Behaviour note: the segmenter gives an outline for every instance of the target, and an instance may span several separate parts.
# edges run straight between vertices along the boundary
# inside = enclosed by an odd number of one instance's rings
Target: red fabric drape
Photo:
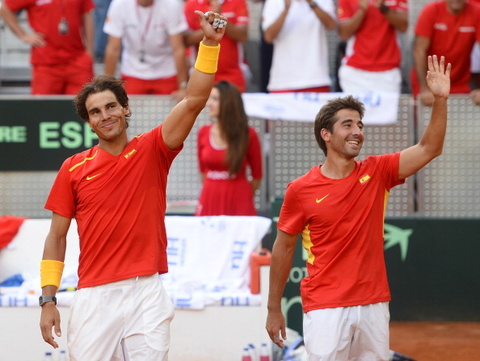
[[[1,249],[9,244],[17,234],[20,227],[26,218],[22,217],[12,216],[0,216],[0,249]]]

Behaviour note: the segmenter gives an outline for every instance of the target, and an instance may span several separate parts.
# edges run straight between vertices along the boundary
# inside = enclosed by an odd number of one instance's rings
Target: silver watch
[[[55,305],[57,305],[57,298],[54,296],[47,296],[43,295],[39,297],[39,305],[42,306],[46,303],[50,302],[54,302]]]

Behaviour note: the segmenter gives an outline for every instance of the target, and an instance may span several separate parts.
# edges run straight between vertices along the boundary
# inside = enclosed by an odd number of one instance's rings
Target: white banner
[[[346,96],[346,93],[299,93],[243,93],[242,95],[247,115],[252,117],[275,120],[309,122],[314,122],[316,116],[322,106],[326,104],[328,100]],[[397,120],[399,94],[395,93],[387,93],[367,92],[363,93],[353,94],[353,96],[363,102],[366,110],[363,122],[370,125],[383,125],[394,124]]]
[[[207,305],[252,305],[259,301],[258,295],[251,295],[249,286],[250,282],[250,257],[270,228],[271,219],[258,216],[218,216],[206,217],[167,216],[165,219],[167,231],[169,272],[162,277],[166,289],[176,308],[200,309]]]
[[[245,306],[260,305],[262,295],[250,293],[250,259],[253,251],[260,248],[262,238],[270,231],[271,218],[256,216],[219,216],[205,217],[183,216],[166,216],[165,220],[168,242],[167,252],[168,256],[169,272],[161,276],[165,287],[176,308],[201,309],[208,305],[229,306]],[[40,286],[39,263],[43,249],[44,240],[48,232],[50,224],[50,219],[27,219],[22,225],[17,235],[11,243],[0,251],[0,283],[8,278],[17,276],[23,279],[23,283],[10,287],[1,287],[0,292],[0,307],[38,307],[38,297],[41,292]],[[63,292],[57,292],[58,304],[62,306],[70,306],[78,279],[77,274],[78,257],[79,251],[75,219],[72,224],[67,237],[67,252],[64,272],[60,288]]]

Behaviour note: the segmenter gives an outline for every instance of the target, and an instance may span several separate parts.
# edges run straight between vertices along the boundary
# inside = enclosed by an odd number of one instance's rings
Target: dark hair
[[[229,174],[233,175],[239,172],[243,163],[248,147],[249,139],[248,122],[248,118],[245,111],[241,93],[237,86],[230,82],[226,81],[219,81],[214,86],[219,92],[219,111],[218,120],[222,134],[226,138],[227,144],[226,160],[229,168]]]
[[[90,95],[109,90],[113,92],[117,100],[122,107],[128,107],[129,98],[123,86],[124,82],[112,76],[106,75],[100,75],[88,83],[84,84],[83,88],[78,93],[73,100],[77,114],[84,120],[88,122],[89,118],[88,110],[86,108],[86,100]],[[127,119],[127,128],[128,126],[128,118],[132,115],[131,111],[126,115]]]
[[[320,148],[327,156],[327,151],[325,142],[321,136],[321,129],[326,128],[329,132],[333,133],[333,128],[334,124],[338,119],[337,112],[343,109],[350,109],[358,112],[360,116],[360,120],[364,118],[365,108],[362,102],[350,95],[345,97],[329,100],[320,110],[315,119],[314,128],[314,132],[316,140]]]

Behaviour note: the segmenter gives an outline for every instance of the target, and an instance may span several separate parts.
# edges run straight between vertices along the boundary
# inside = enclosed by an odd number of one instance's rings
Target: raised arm
[[[41,267],[41,274],[42,296],[55,296],[62,276],[63,264],[65,258],[66,246],[66,236],[72,220],[53,212],[50,229],[45,241],[44,250]],[[54,302],[47,302],[42,307],[40,323],[40,327],[43,339],[55,348],[58,348],[58,345],[54,338],[53,331],[57,337],[61,337],[60,318],[60,314]]]
[[[185,98],[174,107],[163,123],[162,134],[165,144],[171,149],[176,149],[184,142],[192,128],[198,115],[205,106],[213,86],[214,78],[218,56],[219,43],[225,32],[226,18],[217,13],[207,12],[208,16],[208,21],[205,16],[201,11],[195,11],[199,18],[200,24],[204,33],[204,37],[201,44],[194,69],[188,82]],[[208,64],[208,66],[202,66],[202,64]],[[219,22],[222,27],[218,26]]]
[[[447,121],[447,113],[448,109],[447,104],[448,98],[450,91],[450,76],[451,64],[445,65],[445,58],[442,56],[439,63],[436,55],[428,56],[428,70],[426,78],[427,85],[434,98],[430,121],[419,142],[415,145],[400,152],[399,178],[404,179],[416,172],[442,153],[446,133]]]

